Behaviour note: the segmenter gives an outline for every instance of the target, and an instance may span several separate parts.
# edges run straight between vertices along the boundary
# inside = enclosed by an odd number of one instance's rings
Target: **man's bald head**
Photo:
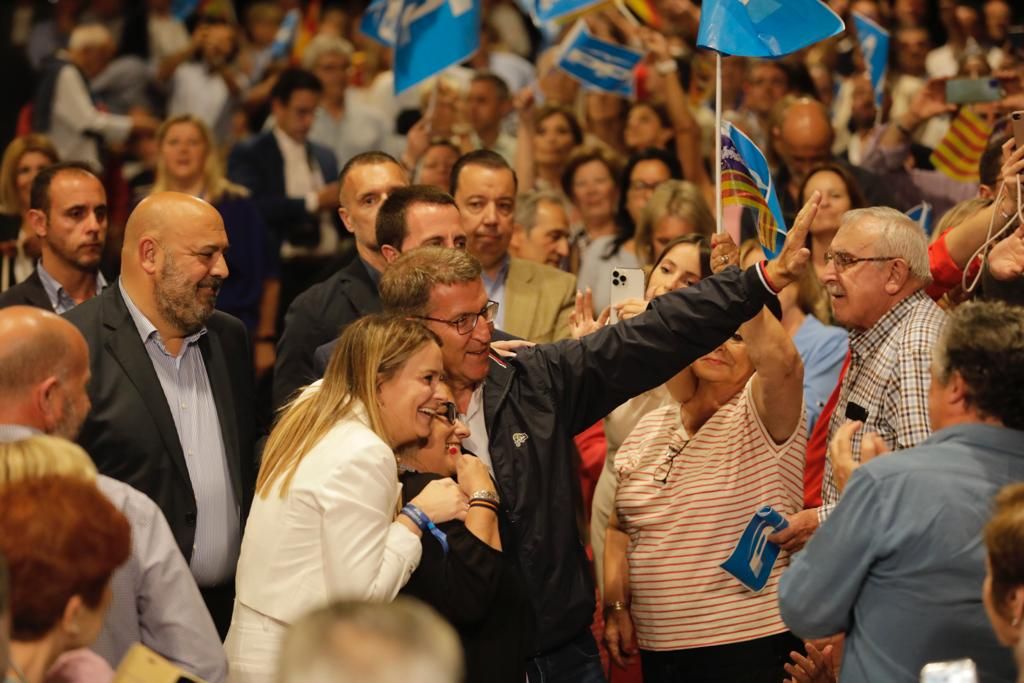
[[[121,281],[131,300],[157,329],[165,340],[187,336],[200,330],[213,313],[217,292],[229,272],[224,256],[228,243],[223,221],[218,210],[202,199],[178,192],[159,192],[142,201],[132,213],[126,225],[122,260]]]
[[[809,98],[799,98],[789,105],[785,112],[777,132],[779,137],[779,149],[794,181],[798,186],[814,166],[827,162],[831,157],[831,147],[833,140],[833,129],[826,109],[819,101]]]
[[[48,311],[27,306],[14,306],[0,310],[0,423],[21,424],[69,438],[75,437],[89,409],[87,386],[89,375],[88,347],[82,335],[71,323]]]

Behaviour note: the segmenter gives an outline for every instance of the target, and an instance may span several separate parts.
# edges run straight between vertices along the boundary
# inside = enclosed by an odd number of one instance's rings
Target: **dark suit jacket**
[[[287,197],[285,191],[284,159],[272,131],[268,130],[236,145],[229,155],[228,164],[228,174],[230,179],[250,189],[253,200],[276,240],[278,247],[286,238],[296,244],[315,244],[319,237],[319,219],[314,215],[307,213],[304,199]],[[333,152],[326,147],[307,142],[306,146],[310,157],[317,161],[326,184],[337,180],[339,169]],[[335,227],[340,230],[340,219],[335,215]]]
[[[18,305],[26,305],[53,311],[53,307],[39,276],[38,271],[34,270],[31,275],[22,282],[12,287],[0,295],[0,308]]]
[[[180,442],[171,413],[158,378],[118,286],[112,285],[99,296],[82,303],[64,316],[83,333],[89,347],[91,378],[88,391],[92,406],[78,440],[92,458],[101,473],[129,484],[152,498],[162,510],[186,559],[191,558],[197,517],[196,502]],[[245,325],[235,318],[217,310],[207,323],[207,332],[198,342],[206,367],[222,431],[231,484],[241,508],[240,526],[243,530],[255,483],[253,390],[249,346]]]
[[[274,373],[273,402],[278,408],[298,389],[318,379],[321,375],[314,371],[314,353],[319,346],[336,339],[347,325],[363,316],[382,311],[377,287],[362,260],[356,256],[352,262],[324,281],[313,286],[298,296],[289,307],[285,316],[283,332],[278,344]]]

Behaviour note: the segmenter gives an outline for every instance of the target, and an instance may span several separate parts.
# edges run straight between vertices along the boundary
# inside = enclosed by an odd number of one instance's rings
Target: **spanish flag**
[[[932,154],[930,160],[935,168],[947,176],[957,181],[975,183],[979,182],[979,163],[993,128],[969,106],[963,106],[950,126],[949,130]]]

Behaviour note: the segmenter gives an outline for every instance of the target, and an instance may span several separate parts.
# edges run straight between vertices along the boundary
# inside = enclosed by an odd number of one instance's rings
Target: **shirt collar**
[[[305,143],[297,142],[277,126],[275,125],[272,130],[275,138],[282,152],[282,156],[293,155],[306,155],[306,148]]]
[[[486,272],[482,272],[482,278],[488,289],[496,285],[504,283],[508,274],[510,263],[510,257],[507,253],[503,260],[502,264],[497,273],[495,278],[491,279]]]
[[[379,288],[381,273],[360,256],[358,258],[364,267],[372,283]]]
[[[35,436],[44,434],[43,432],[33,427],[19,424],[0,424],[0,443],[9,443],[26,439]]]
[[[166,353],[164,343],[157,329],[135,304],[123,286],[123,280],[119,279],[118,284],[119,290],[139,334],[141,340],[145,345],[153,337],[159,347]],[[194,343],[206,333],[207,329],[204,325],[199,331],[185,337],[183,341],[186,347]]]
[[[37,263],[37,271],[41,282],[54,310],[59,313],[63,313],[75,306],[76,302],[66,291],[63,285],[58,281],[44,268],[42,258]],[[96,282],[96,295],[99,295],[108,284],[101,271],[97,271]]]
[[[886,341],[900,324],[905,316],[909,314],[912,309],[923,301],[929,300],[923,290],[919,290],[898,303],[886,313],[869,329],[850,333],[850,347],[853,354],[862,357],[868,357]]]

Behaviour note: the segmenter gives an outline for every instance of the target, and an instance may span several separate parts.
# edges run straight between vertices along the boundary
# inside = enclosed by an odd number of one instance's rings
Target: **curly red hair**
[[[69,600],[77,594],[90,609],[99,606],[113,571],[126,561],[130,553],[131,533],[128,521],[92,483],[64,476],[47,476],[36,479],[24,480],[0,489],[0,550],[7,559],[10,576],[10,597],[13,640],[27,642],[39,640],[57,625]]]

